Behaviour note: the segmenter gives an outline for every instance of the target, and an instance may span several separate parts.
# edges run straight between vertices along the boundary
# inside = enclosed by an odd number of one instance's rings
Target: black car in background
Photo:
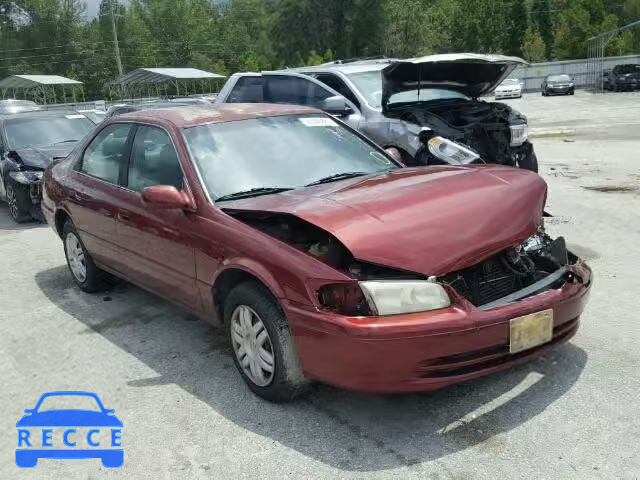
[[[43,173],[46,167],[54,160],[65,158],[85,135],[94,129],[95,124],[84,115],[73,111],[63,111],[35,111],[12,114],[0,114],[0,199],[8,203],[10,216],[18,223],[29,221],[39,216],[39,206],[42,192],[41,187]]]
[[[640,88],[640,65],[636,64],[620,64],[622,65],[617,65],[610,71],[603,73],[603,88],[607,90],[616,91],[631,91]]]
[[[542,96],[559,95],[574,95],[575,91],[575,84],[571,76],[564,74],[555,74],[551,75],[548,75],[543,82],[541,87],[542,91]]]

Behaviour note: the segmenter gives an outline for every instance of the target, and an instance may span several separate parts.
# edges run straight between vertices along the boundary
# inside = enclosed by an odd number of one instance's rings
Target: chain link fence
[[[511,77],[520,79],[523,83],[523,92],[533,92],[541,90],[541,85],[546,76],[553,74],[567,74],[572,76],[577,88],[586,88],[592,85],[590,78],[590,59],[576,59],[578,60],[558,61],[554,62],[536,63],[526,66],[518,67],[511,75]],[[627,56],[605,57],[603,60],[603,71],[611,70],[615,65],[635,63],[640,65],[640,55],[625,55]]]

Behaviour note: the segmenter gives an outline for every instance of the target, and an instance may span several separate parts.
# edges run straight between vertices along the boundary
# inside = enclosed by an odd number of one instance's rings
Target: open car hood
[[[220,203],[220,207],[231,214],[242,211],[281,213],[294,215],[332,234],[359,260],[427,275],[441,275],[473,265],[509,247],[518,245],[534,234],[541,223],[547,185],[538,175],[525,170],[499,166],[475,167],[457,167],[447,166],[396,170],[388,173],[368,176],[279,193]]]
[[[457,91],[469,97],[476,98],[491,92],[518,66],[527,63],[522,59],[517,57],[465,53],[461,54],[439,54],[393,62],[383,70],[383,93],[382,102],[383,110],[388,107],[391,96],[400,92],[422,88],[439,88]]]

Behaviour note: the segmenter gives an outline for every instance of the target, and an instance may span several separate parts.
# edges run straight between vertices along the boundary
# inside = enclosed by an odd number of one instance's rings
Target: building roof
[[[138,111],[117,116],[116,118],[131,121],[147,121],[172,124],[177,127],[184,128],[212,123],[220,123],[262,117],[302,114],[324,113],[319,110],[310,107],[279,104],[248,104],[234,103],[232,104],[199,105]]]
[[[0,89],[19,88],[30,88],[38,86],[47,85],[51,86],[58,85],[82,85],[83,83],[79,81],[60,76],[52,75],[13,75],[0,81]]]
[[[111,83],[114,85],[125,85],[148,83],[160,83],[175,80],[200,80],[226,78],[222,75],[213,73],[193,68],[140,68],[122,75]]]

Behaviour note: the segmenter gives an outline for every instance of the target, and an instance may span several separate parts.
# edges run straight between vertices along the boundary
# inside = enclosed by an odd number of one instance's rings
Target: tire
[[[255,394],[271,402],[285,402],[290,401],[308,391],[310,383],[303,373],[288,323],[282,310],[276,300],[266,288],[255,282],[245,282],[231,289],[224,302],[224,317],[226,334],[233,353],[233,360],[244,381]],[[254,367],[259,375],[253,375]],[[254,335],[253,345],[250,336]],[[269,364],[273,370],[268,371]],[[250,328],[243,327],[248,324]]]
[[[96,266],[91,256],[84,246],[71,220],[67,220],[63,228],[63,234],[62,236],[65,256],[70,273],[77,286],[83,291],[89,293],[93,293],[105,290],[110,285],[112,278],[109,274]],[[84,268],[84,275],[80,275],[77,267],[72,266],[76,261],[80,262]],[[76,250],[75,254],[72,250]],[[77,249],[81,250],[78,253]]]
[[[9,208],[9,212],[13,220],[17,223],[25,223],[31,221],[33,218],[31,214],[32,203],[29,193],[28,188],[8,178],[5,183],[6,197],[7,203]]]
[[[529,170],[538,173],[539,169],[538,164],[537,157],[534,151],[532,149],[529,153],[522,157],[522,158],[518,163],[519,168]]]

